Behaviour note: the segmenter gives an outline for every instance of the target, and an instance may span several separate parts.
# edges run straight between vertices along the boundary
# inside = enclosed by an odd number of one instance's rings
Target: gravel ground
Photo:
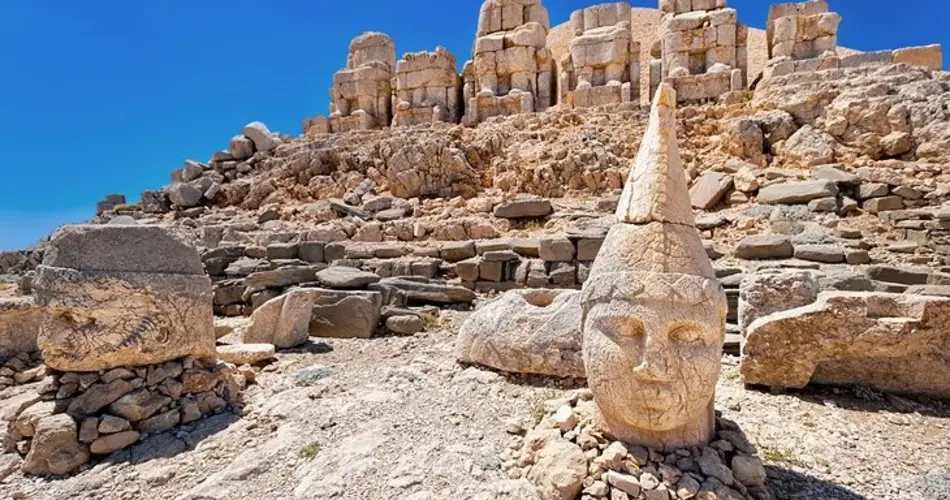
[[[524,480],[510,480],[501,470],[500,452],[512,441],[504,429],[512,418],[531,426],[544,400],[556,398],[579,386],[576,382],[529,377],[505,377],[489,371],[457,365],[453,355],[453,338],[466,313],[445,311],[440,329],[416,336],[318,342],[300,350],[281,353],[277,362],[261,370],[257,385],[248,389],[243,415],[225,414],[119,454],[69,479],[43,480],[15,474],[0,484],[0,498],[59,499],[159,499],[301,498],[384,499],[535,499],[533,488]],[[818,389],[780,395],[745,389],[738,380],[737,358],[725,357],[717,398],[719,410],[742,427],[768,465],[770,484],[780,499],[950,499],[950,408],[945,403],[887,396],[864,389]]]

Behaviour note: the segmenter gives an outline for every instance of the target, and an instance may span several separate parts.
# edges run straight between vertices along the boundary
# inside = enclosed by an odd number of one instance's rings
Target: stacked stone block
[[[560,80],[561,103],[574,107],[589,107],[633,102],[638,104],[640,74],[639,57],[640,45],[632,40],[631,6],[623,2],[593,6],[572,12],[570,21],[573,34],[569,53],[562,62]]]
[[[736,9],[726,8],[726,0],[660,0],[660,6],[663,16],[659,30],[659,49],[652,52],[660,57],[650,62],[651,95],[662,81],[668,82],[674,87],[679,102],[694,102],[715,98],[730,91],[742,90],[746,87],[748,60],[747,48],[748,28],[738,23]]]
[[[334,133],[355,130],[366,130],[388,126],[392,120],[392,81],[396,67],[395,46],[391,38],[383,33],[368,32],[354,39],[350,45],[346,68],[334,74],[334,84],[331,90],[331,112],[328,122],[329,131]]]
[[[467,62],[463,71],[464,88],[463,94],[467,110],[463,122],[467,125],[473,126],[491,117],[544,111],[555,103],[554,63],[551,53],[546,47],[546,39],[550,27],[548,13],[539,0],[487,0],[482,4],[472,60]]]
[[[457,123],[461,118],[463,107],[461,96],[461,79],[457,71],[456,58],[443,47],[438,47],[434,52],[421,52],[405,54],[396,64],[395,93],[393,104],[394,115],[393,126],[405,126],[440,122]]]
[[[769,59],[788,58],[799,60],[817,58],[827,53],[835,54],[837,47],[837,31],[842,19],[840,15],[830,11],[827,0],[815,0],[807,2],[778,4],[770,6],[767,23],[767,38]]]

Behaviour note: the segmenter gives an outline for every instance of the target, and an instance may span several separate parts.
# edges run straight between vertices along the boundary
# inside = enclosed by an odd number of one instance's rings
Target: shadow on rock
[[[205,419],[195,423],[192,430],[187,432],[182,429],[175,430],[158,434],[140,442],[129,448],[113,453],[106,458],[105,462],[116,464],[121,463],[127,463],[138,464],[157,459],[174,457],[186,451],[194,449],[204,440],[224,430],[231,425],[237,422],[241,417],[233,413],[226,412]]]
[[[813,499],[832,500],[868,500],[867,497],[857,494],[841,486],[790,470],[771,465],[766,466],[769,484],[778,500],[809,500]]]
[[[925,396],[902,396],[881,392],[863,386],[838,387],[815,385],[810,385],[802,389],[794,390],[789,390],[784,394],[795,397],[805,403],[827,406],[830,403],[837,407],[848,410],[875,413],[881,412],[896,413],[915,413],[925,416],[941,418],[950,418],[950,403]],[[766,392],[770,390],[766,387],[747,385],[746,389]]]

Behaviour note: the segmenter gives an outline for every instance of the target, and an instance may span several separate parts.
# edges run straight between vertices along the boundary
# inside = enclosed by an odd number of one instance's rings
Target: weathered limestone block
[[[338,291],[319,289],[307,289],[303,290],[313,297],[313,307],[309,327],[309,334],[314,337],[335,338],[368,338],[372,336],[380,320],[382,305],[382,294],[374,291]]]
[[[581,378],[585,376],[581,352],[580,307],[580,292],[565,290],[512,290],[472,314],[462,326],[456,344],[456,354],[459,361],[478,364],[509,372]]]
[[[313,295],[304,290],[291,290],[290,292],[270,300],[253,312],[250,324],[244,336],[244,342],[250,344],[272,344],[279,348],[290,348],[307,342],[309,338],[309,325],[311,319],[314,299]]]
[[[664,14],[659,29],[659,59],[651,62],[651,92],[662,81],[670,83],[675,91],[680,102],[701,101],[718,97],[728,92],[745,89],[748,81],[748,28],[738,23],[735,9],[727,8],[724,1],[694,2],[677,1],[671,8],[668,1],[660,0],[660,7]]]
[[[915,295],[868,292],[834,292],[821,294],[813,304],[760,318],[750,325],[742,350],[741,376],[744,382],[781,388],[801,388],[810,383],[837,385],[861,385],[888,392],[950,397],[950,363],[945,355],[950,340],[950,299]]]
[[[37,337],[39,330],[41,316],[40,311],[34,304],[32,297],[18,297],[16,298],[0,298],[0,358],[12,357],[25,353],[31,353],[37,350]]]
[[[35,437],[32,442],[30,450],[22,465],[23,472],[36,475],[63,475],[74,471],[87,462],[89,455],[87,447],[78,441],[78,427],[73,418],[65,414],[49,415],[41,419],[36,425]]]
[[[769,59],[788,58],[795,60],[803,60],[820,58],[827,53],[835,54],[837,46],[837,32],[842,19],[839,14],[831,12],[827,0],[814,0],[801,3],[789,3],[772,5],[769,10],[766,33]]]
[[[812,303],[817,299],[820,289],[819,283],[812,272],[805,270],[791,270],[776,269],[761,271],[747,275],[741,283],[740,288],[738,311],[739,328],[743,332],[757,319],[774,313],[807,305]]]
[[[329,131],[333,133],[351,130],[365,130],[388,126],[392,120],[392,81],[396,67],[395,46],[391,38],[383,33],[367,32],[354,39],[350,44],[346,68],[334,74],[334,85],[330,92],[331,100],[329,123]]]
[[[486,0],[481,7],[478,29],[472,59],[466,63],[463,72],[463,97],[465,104],[464,124],[473,126],[491,117],[523,113],[544,111],[555,103],[554,60],[545,43],[550,26],[548,13],[539,0]]]
[[[561,102],[576,107],[592,107],[632,102],[639,104],[640,72],[639,57],[640,47],[638,42],[633,41],[631,23],[631,8],[629,4],[623,2],[593,6],[572,12],[570,23],[573,34],[569,52],[562,62],[560,80]]]
[[[662,83],[655,96],[649,124],[617,212],[620,222],[610,230],[582,288],[583,354],[587,377],[598,411],[598,424],[606,434],[622,441],[664,450],[706,443],[715,431],[714,392],[720,369],[719,357],[724,343],[727,302],[695,227],[676,139],[674,114],[677,98],[671,85]]]
[[[903,48],[895,50],[893,54],[893,60],[894,64],[903,63],[939,71],[943,69],[943,61],[942,46],[938,44],[924,46]]]
[[[66,226],[54,234],[42,265],[38,269],[35,284],[37,305],[43,308],[38,344],[47,365],[60,371],[96,371],[122,366],[148,365],[186,356],[214,357],[214,338],[211,281],[205,274],[200,257],[194,247],[174,234],[158,226],[80,226]]]
[[[463,110],[461,79],[457,71],[457,65],[455,57],[443,47],[437,47],[434,52],[421,52],[405,54],[396,64],[395,91],[392,107],[394,115],[393,126],[406,126],[439,122],[459,123]]]

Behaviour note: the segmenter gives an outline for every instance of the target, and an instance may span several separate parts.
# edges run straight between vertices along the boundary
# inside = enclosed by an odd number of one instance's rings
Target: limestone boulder
[[[358,289],[377,282],[381,279],[377,274],[346,266],[332,266],[316,273],[316,278],[323,286],[334,289]]]
[[[307,342],[314,301],[314,295],[306,290],[291,290],[290,292],[270,300],[253,312],[250,323],[244,336],[244,342],[250,344],[271,344],[279,348],[290,348]]]
[[[456,355],[459,361],[478,364],[509,372],[581,378],[585,376],[581,346],[582,346],[580,292],[571,290],[511,290],[471,315],[463,325],[456,341]]]
[[[256,151],[263,152],[268,152],[274,149],[280,144],[280,140],[272,133],[264,123],[257,121],[250,123],[244,127],[242,134],[252,141]]]
[[[78,427],[73,418],[65,414],[58,414],[42,418],[36,425],[36,432],[29,451],[22,465],[22,470],[27,473],[41,476],[54,475],[64,475],[74,471],[87,462],[89,455],[88,449],[78,441]]]
[[[275,346],[271,344],[239,344],[235,345],[221,346],[217,347],[217,353],[220,360],[240,366],[246,364],[254,365],[275,358]]]
[[[496,206],[493,212],[496,217],[510,219],[544,217],[550,215],[554,211],[550,201],[543,199],[522,199],[503,202]]]
[[[741,376],[745,383],[782,388],[802,388],[810,383],[836,385],[861,385],[881,391],[915,395],[925,395],[943,398],[950,397],[950,361],[946,356],[946,346],[950,344],[950,299],[915,295],[868,292],[832,292],[820,294],[816,303],[759,318],[749,326],[742,348]]]
[[[794,254],[794,247],[788,238],[776,235],[754,235],[742,239],[739,243],[735,252],[735,256],[740,259],[752,260],[765,259],[784,259],[791,258]]]
[[[583,486],[583,480],[587,473],[587,460],[581,448],[572,442],[562,439],[557,439],[549,442],[536,454],[535,463],[527,478],[535,485],[542,500],[572,500],[578,497]]]
[[[37,305],[44,309],[37,342],[47,366],[62,371],[97,371],[123,366],[145,366],[187,356],[210,357],[214,355],[214,336],[211,281],[205,274],[200,257],[190,242],[158,226],[68,226],[54,233],[42,265],[38,268],[35,283]]]
[[[816,129],[810,125],[805,125],[792,135],[785,143],[782,152],[787,158],[804,166],[813,166],[833,163],[835,156],[835,149],[836,143],[833,137]]]
[[[407,278],[386,278],[379,281],[380,288],[394,289],[408,301],[427,304],[464,304],[473,302],[476,297],[474,292],[464,287],[432,281]]]
[[[812,181],[792,181],[774,184],[764,187],[759,191],[757,199],[759,203],[770,204],[806,204],[812,200],[826,198],[834,198],[838,193],[837,185],[833,181],[825,180],[816,180]]]
[[[320,289],[310,289],[306,290],[313,298],[313,307],[309,327],[310,336],[328,338],[368,338],[372,336],[380,321],[382,304],[382,293],[374,291],[340,291]]]
[[[743,331],[758,318],[778,312],[803,306],[810,304],[816,300],[820,290],[819,284],[813,273],[805,270],[764,270],[746,275],[742,281],[740,287],[738,310],[739,327]]]
[[[37,350],[37,337],[41,318],[40,311],[34,304],[32,298],[26,297],[18,297],[16,298],[0,298],[0,358],[13,357],[23,353],[31,353]]]

